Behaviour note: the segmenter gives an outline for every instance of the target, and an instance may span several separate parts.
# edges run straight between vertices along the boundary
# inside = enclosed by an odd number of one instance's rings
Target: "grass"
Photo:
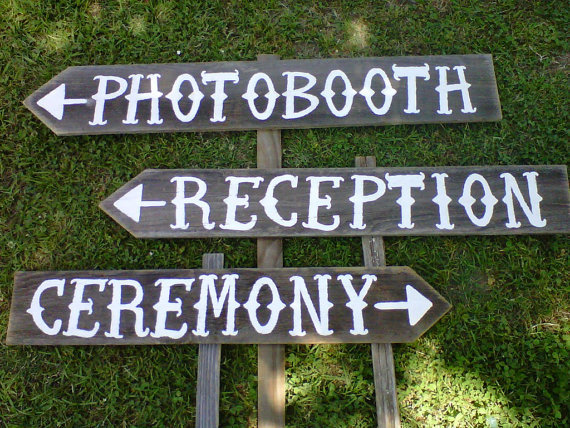
[[[197,268],[204,252],[225,252],[227,267],[255,267],[255,241],[232,239],[174,240],[136,240],[98,209],[98,203],[145,168],[239,168],[255,166],[255,132],[57,137],[22,107],[25,97],[69,65],[251,60],[259,53],[275,53],[284,58],[305,58],[486,53],[493,54],[504,119],[496,123],[298,130],[283,131],[283,163],[285,167],[352,167],[355,155],[375,155],[380,166],[568,164],[568,11],[563,2],[516,0],[492,1],[415,0],[328,2],[256,1],[64,1],[4,0],[0,5],[0,327],[0,420],[4,426],[182,426],[194,424],[197,346],[113,347],[8,347],[4,346],[14,271],[31,270]],[[403,427],[561,427],[570,424],[570,308],[568,236],[386,238],[387,264],[411,266],[453,304],[454,309],[416,343],[394,346],[398,392]],[[287,346],[287,425],[292,426],[332,426],[367,427],[376,424],[370,351],[367,345]],[[256,346],[223,346],[220,426],[256,426]],[[351,238],[285,239],[285,266],[362,266],[360,240]]]

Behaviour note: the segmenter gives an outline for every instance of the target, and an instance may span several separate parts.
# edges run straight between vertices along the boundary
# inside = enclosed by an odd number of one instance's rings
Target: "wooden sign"
[[[484,166],[478,167],[301,169],[211,170],[146,170],[100,204],[102,209],[136,237],[155,238],[294,236],[433,235],[569,233],[569,196],[566,166]]]
[[[60,345],[196,343],[262,343],[409,342],[415,340],[450,309],[450,305],[409,267],[391,267],[387,268],[329,268],[134,271],[22,272],[16,274],[7,339],[7,344]]]
[[[51,129],[59,135],[132,133],[295,128],[400,124],[475,122],[501,120],[501,112],[491,55],[453,55],[439,56],[365,58],[171,64],[90,66],[67,68],[25,100],[25,105]]]

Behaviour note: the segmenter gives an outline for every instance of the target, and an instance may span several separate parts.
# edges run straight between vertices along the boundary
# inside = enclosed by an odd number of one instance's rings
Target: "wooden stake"
[[[217,428],[219,425],[219,405],[221,345],[217,344],[199,344],[198,378],[196,398],[196,428]],[[219,269],[223,268],[224,255],[220,253],[203,254],[203,260],[202,267],[206,269]]]
[[[285,426],[285,354],[283,345],[258,345],[258,428],[273,428]],[[281,168],[281,130],[257,130],[257,168]],[[283,267],[282,239],[276,238],[262,238],[257,240],[257,264],[259,268],[276,267]],[[258,61],[274,61],[279,60],[279,55],[258,55]]]
[[[371,346],[376,396],[376,406],[378,425],[379,428],[400,428],[400,418],[395,386],[395,372],[392,348],[391,343],[373,343]],[[362,241],[365,267],[386,266],[383,237],[379,236],[363,236]],[[376,159],[372,156],[365,157],[357,157],[354,164],[358,167],[376,167]]]

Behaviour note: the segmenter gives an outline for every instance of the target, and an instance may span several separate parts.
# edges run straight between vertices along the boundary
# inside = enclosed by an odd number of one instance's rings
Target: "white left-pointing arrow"
[[[87,104],[87,99],[74,98],[66,99],[65,96],[66,89],[65,84],[61,84],[56,88],[37,101],[37,104],[48,112],[57,119],[60,120],[63,118],[64,110],[64,106],[66,105]]]
[[[160,207],[166,205],[166,201],[142,201],[143,187],[143,183],[138,185],[113,203],[116,208],[133,220],[138,223],[140,219],[141,207]]]
[[[426,314],[433,305],[433,303],[414,288],[409,283],[406,287],[406,296],[407,300],[402,302],[380,302],[375,304],[374,307],[380,310],[408,310],[409,325],[414,326]]]

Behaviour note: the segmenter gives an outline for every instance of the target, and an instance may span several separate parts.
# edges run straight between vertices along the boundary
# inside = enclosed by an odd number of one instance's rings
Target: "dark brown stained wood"
[[[189,170],[146,170],[118,190],[99,205],[103,210],[137,238],[248,237],[345,236],[381,235],[386,236],[419,235],[476,235],[569,233],[569,193],[566,165],[553,166],[494,166],[383,168]],[[382,195],[362,204],[362,223],[355,223],[355,208],[359,205],[354,199],[358,182],[364,183],[362,193],[366,196],[375,194]],[[272,206],[272,199],[267,192],[270,187],[274,188],[273,203],[276,213],[269,214],[266,206]],[[190,199],[199,193],[199,182],[204,196],[197,202]],[[335,223],[338,215],[338,226],[332,230],[318,229]],[[234,182],[234,202],[229,201],[231,182]],[[252,221],[249,230],[235,230]],[[311,200],[313,204],[316,215],[310,215]],[[448,212],[449,220],[444,222],[442,213]],[[318,190],[311,199],[311,186]],[[204,209],[209,208],[208,216],[203,220]],[[373,178],[361,179],[354,176],[364,176]],[[330,197],[330,209],[326,203]],[[410,184],[397,183],[403,180]]]
[[[219,405],[220,383],[220,370],[221,348],[221,344],[200,344],[199,349],[198,372],[198,378],[196,394],[196,428],[217,428],[219,425]],[[219,269],[223,268],[224,255],[220,253],[203,254],[203,269]]]
[[[399,410],[396,392],[396,386],[395,371],[392,347],[391,343],[372,343],[371,348],[374,376],[377,420],[379,428],[400,428],[400,419]],[[384,246],[384,242],[382,236],[363,236],[362,241],[365,267],[381,267],[386,266]],[[357,157],[355,163],[357,167],[376,167],[376,159],[372,156],[365,157]]]
[[[276,428],[285,426],[285,345],[266,345],[260,344],[258,348],[258,428]],[[257,130],[257,168],[281,168],[281,131],[277,129]],[[282,239],[278,238],[258,238],[257,243],[257,268],[278,268],[283,267]],[[280,60],[278,55],[259,55],[257,60],[267,62]]]
[[[399,428],[401,424],[396,392],[396,385],[394,361],[391,343],[372,343],[371,348],[374,374],[374,378],[376,397],[376,405],[378,428]]]
[[[16,273],[7,339],[9,345],[111,345],[209,343],[256,343],[260,344],[295,343],[334,343],[411,342],[432,326],[449,308],[449,304],[409,267],[363,268],[327,268],[235,269],[129,271],[21,272]],[[354,311],[345,305],[351,300],[340,275],[352,275],[351,284],[357,294],[368,281],[370,287],[363,299],[365,304],[360,325]],[[229,297],[222,299],[222,288],[231,293],[235,289],[235,304],[239,304],[233,316],[229,316]],[[313,302],[318,320],[311,318],[306,301]],[[222,305],[217,318],[213,305],[220,298]],[[181,333],[179,337],[166,337],[165,331]],[[410,310],[409,302],[419,300],[421,304]],[[330,279],[321,276],[321,293],[316,275],[330,275]],[[327,312],[321,305],[328,306],[328,302],[333,305]],[[295,323],[296,308],[302,309]],[[90,330],[93,337],[80,337]],[[354,329],[362,334],[350,333]],[[324,298],[319,303],[320,292]],[[323,320],[328,313],[328,323]],[[235,288],[231,284],[235,278]]]
[[[233,62],[91,66],[71,67],[63,71],[28,97],[24,103],[38,118],[59,135],[101,134],[299,128],[401,124],[474,122],[501,120],[501,111],[491,55],[451,55],[447,56],[415,56],[368,58]],[[149,98],[136,102],[136,94],[151,94]],[[440,93],[448,100],[448,105],[441,104]],[[461,83],[465,90],[457,89]],[[129,115],[129,98],[132,104]]]

